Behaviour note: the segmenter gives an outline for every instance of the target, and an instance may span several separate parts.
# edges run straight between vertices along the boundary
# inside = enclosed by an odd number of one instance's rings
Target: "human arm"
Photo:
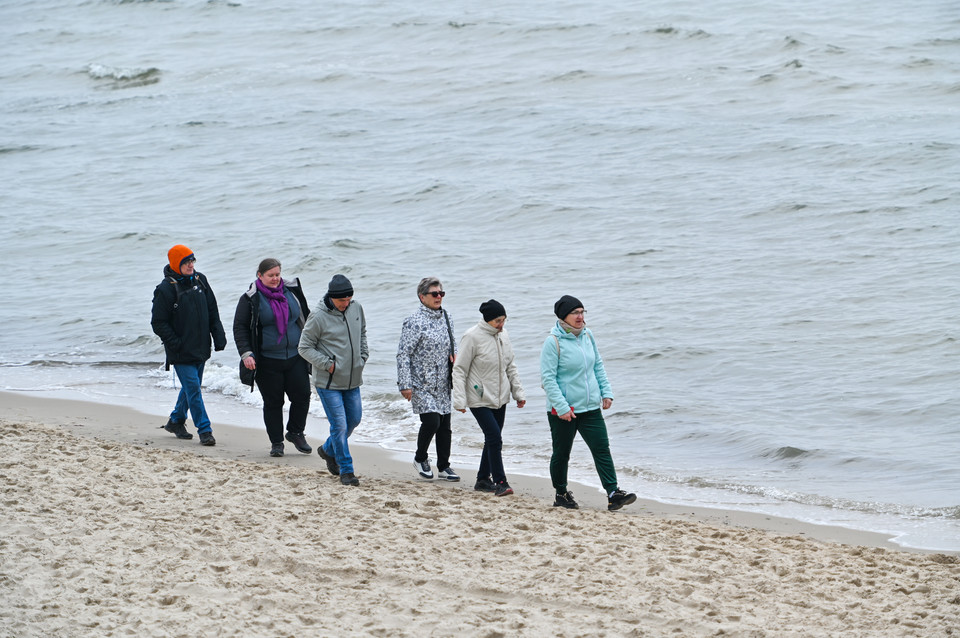
[[[413,375],[412,369],[413,363],[413,354],[419,345],[420,335],[414,324],[414,317],[408,317],[403,324],[397,352],[397,384],[401,394],[408,402],[412,397]]]
[[[204,294],[206,295],[209,326],[209,330],[213,340],[215,351],[221,351],[225,349],[227,344],[227,339],[219,314],[218,306],[214,292],[207,281],[206,277],[198,274],[201,279],[204,286]]]
[[[453,364],[452,373],[452,401],[454,409],[464,412],[467,406],[467,377],[475,354],[476,346],[472,333],[468,331],[462,338],[460,343],[459,354]]]
[[[233,324],[233,335],[237,349],[245,367],[251,370],[256,369],[253,344],[254,335],[251,326],[253,314],[251,298],[244,294],[239,299],[235,313]]]
[[[311,313],[301,333],[298,349],[299,355],[318,370],[326,370],[332,373],[335,360],[332,355],[328,353],[322,345],[323,330],[320,319],[324,312],[319,310]]]
[[[557,379],[559,360],[559,342],[552,333],[545,340],[541,350],[540,363],[540,368],[542,384],[547,395],[548,403],[561,419],[569,422],[574,416],[571,408],[560,388]]]
[[[598,382],[602,399],[602,409],[608,409],[611,407],[614,397],[611,384],[610,384],[606,373],[604,364],[592,332],[589,333],[595,356],[594,367],[594,373]]]

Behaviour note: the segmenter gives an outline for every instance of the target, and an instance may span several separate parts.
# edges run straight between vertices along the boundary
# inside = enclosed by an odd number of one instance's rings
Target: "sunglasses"
[[[430,295],[436,298],[441,298],[445,296],[445,291],[431,291],[425,294]]]

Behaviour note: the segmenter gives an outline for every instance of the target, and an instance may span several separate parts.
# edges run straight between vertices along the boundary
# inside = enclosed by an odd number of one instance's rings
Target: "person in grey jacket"
[[[369,356],[366,333],[365,316],[361,305],[353,300],[354,290],[350,281],[343,274],[336,274],[330,281],[327,293],[309,317],[301,335],[298,351],[313,367],[313,381],[322,403],[330,428],[330,436],[318,449],[318,454],[324,459],[331,474],[338,475],[343,485],[359,486],[347,440],[362,419],[360,388],[363,368]]]
[[[502,459],[502,430],[504,426],[506,407],[512,393],[518,408],[523,408],[526,402],[509,337],[504,328],[506,312],[502,304],[492,299],[480,305],[483,320],[466,332],[461,339],[459,353],[453,367],[453,408],[463,413],[468,407],[480,426],[485,439],[475,487],[478,491],[494,492],[497,497],[514,493],[507,481]]]

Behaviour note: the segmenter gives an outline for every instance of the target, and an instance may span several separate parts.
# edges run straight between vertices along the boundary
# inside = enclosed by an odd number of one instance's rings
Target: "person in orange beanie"
[[[164,279],[154,290],[151,322],[153,330],[162,340],[166,356],[166,370],[172,364],[181,383],[181,391],[167,423],[162,427],[180,439],[193,439],[192,434],[186,431],[185,423],[188,410],[197,430],[201,444],[207,446],[216,445],[211,424],[202,399],[201,388],[204,365],[211,355],[211,340],[216,351],[224,350],[227,342],[213,291],[204,275],[195,270],[196,259],[192,250],[179,243],[168,251],[168,264],[164,268]]]

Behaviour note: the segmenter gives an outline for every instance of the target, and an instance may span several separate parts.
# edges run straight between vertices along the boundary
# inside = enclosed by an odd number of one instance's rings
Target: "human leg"
[[[257,372],[255,381],[260,392],[263,402],[263,419],[270,442],[274,445],[283,445],[284,374],[282,361],[261,356],[257,361]]]
[[[600,408],[577,415],[576,422],[577,429],[590,450],[594,460],[595,466],[601,482],[607,494],[617,491],[617,477],[609,446],[609,441],[606,426]]]
[[[290,400],[290,406],[287,427],[287,431],[293,433],[303,433],[305,429],[309,408],[311,394],[310,381],[307,362],[298,355],[285,361],[284,388],[287,396]]]
[[[576,426],[575,421],[579,419],[579,415],[573,422],[567,422],[552,414],[548,414],[548,422],[550,426],[552,442],[552,452],[550,464],[551,481],[557,494],[565,494],[567,490],[567,478],[569,458],[576,433]]]
[[[338,390],[328,390],[321,388],[317,388],[323,407],[329,423],[330,433],[329,437],[323,445],[326,452],[335,458],[341,474],[353,473],[353,464],[347,443],[348,431],[347,415],[345,410],[343,393]]]
[[[417,449],[415,455],[415,462],[420,463],[427,462],[429,447],[440,426],[440,413],[429,412],[419,414],[421,424],[418,436]]]
[[[501,408],[496,410],[484,407],[470,409],[484,435],[484,444],[477,476],[477,480],[492,478],[494,483],[499,483],[506,480],[502,459],[502,427],[505,410]]]
[[[212,431],[211,423],[205,409],[201,392],[202,379],[204,363],[195,364],[173,364],[181,385],[181,391],[174,411],[171,415],[171,420],[177,421],[174,416],[181,416],[185,420],[186,412],[189,408],[190,415],[199,433],[207,433]]]
[[[437,456],[437,464],[438,472],[442,472],[450,467],[449,459],[451,451],[452,442],[451,413],[441,414],[435,437],[435,441]],[[456,480],[460,480],[458,476]]]

